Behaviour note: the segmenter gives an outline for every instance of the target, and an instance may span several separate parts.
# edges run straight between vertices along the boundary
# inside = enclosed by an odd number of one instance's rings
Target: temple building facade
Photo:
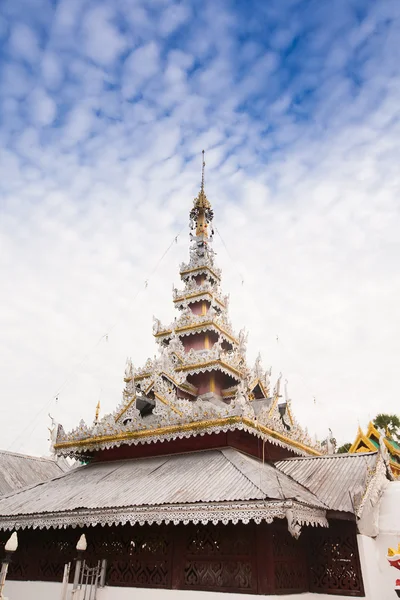
[[[103,564],[102,580],[96,596],[101,600],[150,597],[147,589],[167,598],[170,589],[184,597],[197,592],[296,596],[325,598],[327,594],[374,598],[370,571],[373,540],[379,535],[380,503],[393,477],[387,452],[382,445],[365,454],[327,455],[295,418],[292,405],[279,379],[273,383],[259,356],[252,366],[246,359],[247,336],[243,330],[237,333],[229,320],[227,296],[221,291],[221,273],[212,248],[213,210],[204,191],[204,161],[201,186],[190,213],[191,238],[189,260],[180,266],[181,289],[172,290],[177,317],[166,325],[154,319],[153,331],[159,354],[138,367],[127,361],[121,402],[111,414],[100,417],[98,410],[92,423],[81,422],[69,433],[59,424],[52,432],[54,454],[84,463],[43,483],[31,485],[0,499],[0,541],[3,545],[13,530],[18,532],[19,544],[9,568],[6,588],[11,600],[61,598],[61,585],[66,565],[75,563],[77,541],[83,533],[88,543],[84,553],[86,565]]]

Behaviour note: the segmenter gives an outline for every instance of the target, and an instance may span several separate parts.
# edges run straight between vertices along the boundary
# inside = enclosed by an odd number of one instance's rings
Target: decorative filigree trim
[[[199,275],[205,274],[204,275],[210,274],[216,279],[220,281],[222,273],[221,269],[217,268],[213,265],[209,266],[205,264],[199,265],[200,266],[191,267],[190,263],[187,264],[181,263],[180,268],[180,274],[182,279],[185,280],[188,276]]]
[[[185,307],[188,303],[197,302],[203,300],[212,300],[219,304],[221,308],[226,309],[228,302],[228,296],[223,296],[218,285],[207,282],[198,285],[192,280],[188,280],[185,290],[179,290],[175,288],[173,290],[173,300],[175,304]]]
[[[109,449],[123,445],[135,445],[146,443],[161,442],[187,438],[194,436],[232,431],[245,431],[273,444],[295,452],[301,456],[320,456],[321,452],[290,439],[285,438],[278,433],[254,422],[240,417],[230,417],[225,419],[197,422],[179,425],[162,427],[152,430],[128,431],[113,436],[60,442],[54,445],[56,453],[61,456],[78,457],[87,452]]]
[[[216,368],[222,372],[228,375],[233,375],[237,378],[241,378],[244,373],[225,363],[221,360],[217,359],[212,361],[208,363],[198,364],[191,365],[191,364],[181,366],[177,368],[177,372],[182,371],[187,372],[191,374],[195,374],[209,372],[216,369]]]
[[[231,502],[188,505],[147,506],[115,508],[107,510],[78,510],[66,513],[56,513],[36,514],[0,519],[0,530],[16,530],[30,528],[42,529],[104,525],[147,524],[155,524],[172,523],[176,525],[180,523],[187,524],[192,523],[196,524],[219,523],[225,524],[242,522],[246,524],[253,521],[258,524],[262,522],[272,523],[275,518],[283,519],[287,517],[287,510],[292,511],[294,523],[302,525],[329,527],[325,510],[290,501],[276,502],[262,502],[247,503]]]
[[[231,332],[220,325],[215,321],[206,321],[206,322],[183,326],[181,327],[176,327],[174,331],[172,327],[163,329],[154,334],[157,339],[163,341],[169,339],[173,333],[173,331],[181,336],[187,336],[196,333],[200,333],[215,330],[218,332],[230,343],[238,344],[239,340]]]

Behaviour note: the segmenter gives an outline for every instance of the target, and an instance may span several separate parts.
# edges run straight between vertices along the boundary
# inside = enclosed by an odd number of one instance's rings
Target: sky
[[[121,400],[125,362],[128,355],[138,367],[157,352],[152,333],[152,315],[167,324],[175,317],[171,286],[179,284],[179,263],[188,259],[188,215],[201,179],[201,149],[206,150],[206,191],[215,213],[217,263],[223,269],[223,290],[230,294],[230,315],[236,331],[245,326],[249,332],[248,359],[252,364],[259,351],[275,379],[282,371],[297,419],[321,440],[331,430],[339,443],[355,440],[358,425],[364,426],[379,412],[400,412],[398,372],[400,361],[400,167],[400,3],[396,0],[268,0],[151,0],[2,0],[0,7],[0,409],[3,450],[48,455],[49,413],[69,431],[82,418],[92,422],[98,400],[103,414],[112,411]]]

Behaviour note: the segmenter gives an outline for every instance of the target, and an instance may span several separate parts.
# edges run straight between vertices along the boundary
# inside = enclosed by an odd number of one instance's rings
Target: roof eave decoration
[[[103,450],[126,445],[168,441],[200,435],[239,430],[247,432],[273,444],[292,451],[301,456],[318,456],[322,454],[322,449],[317,449],[311,445],[311,440],[293,439],[297,436],[289,437],[288,432],[279,432],[275,429],[261,424],[254,420],[239,416],[228,416],[224,418],[217,419],[210,414],[207,420],[194,421],[182,424],[168,425],[151,429],[129,430],[129,425],[125,426],[126,431],[120,431],[121,427],[114,434],[89,437],[72,440],[67,436],[63,439],[59,439],[54,448],[57,455],[62,456],[78,457],[94,451]],[[302,436],[307,437],[303,431]],[[213,408],[209,408],[211,414]]]
[[[272,523],[274,519],[285,519],[290,515],[291,524],[328,527],[328,523],[324,509],[289,500],[281,501],[258,501],[248,502],[226,502],[166,505],[124,507],[99,510],[77,510],[66,512],[24,515],[0,518],[0,530],[15,530],[31,528],[43,529],[73,527],[80,527],[84,522],[86,526],[109,525],[162,524],[197,523],[206,524],[210,522],[214,524],[221,523],[225,524],[242,522],[246,524],[253,521],[258,524],[262,522]]]

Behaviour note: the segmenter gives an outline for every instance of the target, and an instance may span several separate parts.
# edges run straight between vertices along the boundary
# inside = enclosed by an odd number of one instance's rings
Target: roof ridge
[[[352,457],[357,457],[369,455],[373,455],[378,453],[378,451],[368,451],[370,452],[354,453],[332,454],[327,455],[313,456],[305,456],[289,457],[284,459],[274,460],[273,464],[284,462],[302,460],[333,459],[340,459]]]
[[[314,497],[317,501],[321,503],[328,509],[328,507],[326,503],[317,496],[317,494],[310,489],[305,485],[296,479],[291,475],[282,471],[274,464],[273,463],[274,470],[279,471],[280,475],[286,476],[288,478],[292,481],[294,482],[305,490]]]
[[[321,504],[327,509],[327,505],[323,501],[319,499],[317,495],[308,488],[286,473],[285,473],[275,466],[275,464],[268,462],[263,462],[256,458],[248,455],[234,448],[223,448],[221,451],[225,457],[247,480],[264,494],[265,498],[268,497],[266,492],[256,482],[251,479],[236,466],[225,454],[225,450],[231,450],[238,453],[246,459],[256,462],[263,468],[269,468],[275,476],[282,496],[281,501],[290,500],[298,502],[300,501],[296,498],[286,498],[279,477],[286,478],[300,487],[312,496],[316,501],[316,502]]]
[[[29,459],[36,460],[40,461],[53,462],[57,464],[57,460],[56,459],[51,457],[45,457],[25,454],[11,451],[7,450],[1,450],[0,448],[0,455],[6,455]]]
[[[30,489],[32,489],[40,486],[69,475],[74,472],[78,468],[84,468],[89,465],[81,465],[78,467],[72,468],[68,471],[64,471],[60,468],[61,472],[60,474],[45,480],[30,484],[6,494],[0,496],[0,505],[3,500],[8,498],[12,496],[15,496]]]
[[[247,456],[246,455],[235,449],[231,447],[224,447],[226,448],[222,448],[218,449],[219,451],[232,466],[249,482],[256,488],[266,497],[266,494],[263,489],[253,481],[235,465],[233,461],[224,453],[227,451],[235,451],[239,453],[243,456]]]

